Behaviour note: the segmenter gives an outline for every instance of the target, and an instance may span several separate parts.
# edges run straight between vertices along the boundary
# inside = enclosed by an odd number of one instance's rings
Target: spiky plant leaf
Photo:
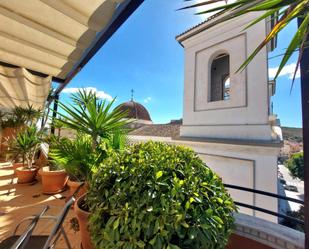
[[[110,103],[105,100],[99,100],[94,92],[83,89],[77,93],[72,96],[73,104],[68,105],[63,103],[59,103],[59,105],[63,110],[65,112],[58,112],[59,116],[64,118],[63,120],[59,119],[58,122],[62,123],[66,127],[74,130],[78,132],[82,132],[91,136],[93,143],[93,150],[100,143],[99,139],[108,139],[116,131],[124,131],[126,127],[129,122],[126,118],[128,113],[122,111],[118,109],[113,109],[112,107],[116,99],[113,99]]]
[[[293,21],[299,18],[303,19],[304,24],[299,27],[294,36],[280,64],[275,79],[279,76],[280,72],[287,62],[293,52],[298,48],[301,56],[305,47],[303,44],[307,37],[308,33],[307,25],[308,26],[307,20],[309,8],[309,0],[254,0],[256,1],[248,0],[238,0],[229,4],[222,4],[221,6],[208,9],[208,10],[197,13],[198,14],[202,14],[211,13],[219,11],[225,15],[215,23],[220,23],[250,12],[261,11],[261,16],[249,24],[247,28],[252,26],[262,20],[269,17],[279,11],[279,21],[273,28],[267,36],[247,59],[241,66],[238,71],[240,71],[247,67],[248,65],[253,59],[268,43],[272,39],[280,33],[283,28]],[[209,0],[198,4],[192,4],[181,9],[194,8],[209,5],[218,2],[227,2],[223,0],[219,1]],[[296,72],[300,62],[300,56],[297,65]]]

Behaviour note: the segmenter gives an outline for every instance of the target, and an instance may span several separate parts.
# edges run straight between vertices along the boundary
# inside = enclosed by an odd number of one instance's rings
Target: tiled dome
[[[116,107],[123,111],[127,111],[128,113],[128,118],[136,119],[138,120],[142,120],[151,121],[151,119],[149,113],[146,108],[142,105],[132,100],[130,101],[129,101],[119,105],[120,106]]]

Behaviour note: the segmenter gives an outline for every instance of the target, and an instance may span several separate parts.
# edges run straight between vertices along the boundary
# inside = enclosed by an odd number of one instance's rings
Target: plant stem
[[[97,147],[97,135],[93,135],[92,138],[92,149],[94,153]]]

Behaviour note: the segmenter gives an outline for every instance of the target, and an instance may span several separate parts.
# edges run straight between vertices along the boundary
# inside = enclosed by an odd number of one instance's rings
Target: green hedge
[[[292,155],[291,156],[285,163],[285,166],[289,169],[291,176],[295,178],[299,178],[300,180],[304,180],[304,161],[303,152],[299,152]]]
[[[187,148],[154,142],[137,144],[120,153],[112,155],[95,175],[92,181],[87,198],[91,211],[90,226],[91,235],[96,248],[122,248],[126,249],[141,248],[173,249],[180,248],[203,248],[207,249],[218,248],[225,248],[229,237],[234,220],[232,214],[235,210],[235,205],[225,189],[219,177],[209,169],[193,151]]]

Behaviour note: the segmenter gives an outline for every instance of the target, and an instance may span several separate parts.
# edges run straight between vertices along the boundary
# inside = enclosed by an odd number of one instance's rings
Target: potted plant
[[[66,185],[68,180],[68,175],[65,170],[60,167],[52,161],[49,161],[47,166],[42,167],[39,171],[39,175],[41,176],[42,182],[42,192],[45,194],[54,194],[62,192],[66,189]]]
[[[15,157],[21,154],[22,158],[22,166],[16,168],[16,174],[18,179],[18,183],[30,183],[34,181],[39,167],[34,166],[33,163],[37,152],[42,141],[41,136],[41,132],[34,126],[30,126],[19,132],[13,140],[11,146],[11,152],[15,154]]]
[[[118,153],[114,153],[104,161],[102,166],[94,175],[87,195],[79,198],[75,205],[77,212],[86,212],[82,209],[86,207],[90,210],[90,222],[89,227],[93,245],[96,249],[121,248],[145,248],[149,249],[160,248],[178,249],[193,248],[225,248],[232,230],[234,220],[233,213],[236,209],[234,203],[224,187],[220,178],[208,168],[192,150],[179,146],[174,146],[156,142],[149,142],[136,144]],[[88,243],[83,240],[83,248],[87,248]]]
[[[49,134],[51,135],[44,136],[44,142],[41,147],[41,153],[39,158],[40,164],[44,165],[39,171],[39,175],[41,176],[42,182],[42,192],[45,194],[52,194],[59,193],[65,190],[67,183],[68,179],[68,175],[66,171],[56,162],[50,157],[51,150],[57,145],[58,140],[53,134]]]
[[[4,153],[5,151],[9,150],[8,145],[11,141],[17,134],[19,132],[25,128],[27,126],[32,126],[37,121],[40,116],[42,112],[39,110],[34,109],[32,105],[30,105],[26,107],[22,107],[18,106],[11,110],[6,112],[2,112],[0,115],[1,119],[0,120],[0,124],[2,133],[1,142],[1,146],[0,150]],[[15,165],[15,169],[17,166],[19,165]]]
[[[90,179],[95,168],[102,155],[103,151],[99,152],[99,147],[94,154],[92,147],[92,140],[90,136],[86,134],[78,133],[74,139],[62,138],[58,139],[52,143],[53,145],[51,149],[49,155],[53,162],[61,168],[65,170],[69,177],[67,183],[69,187],[70,194],[72,195],[81,184],[82,183]],[[79,192],[79,196],[86,192],[87,184]]]
[[[1,152],[4,153],[8,151],[9,150],[8,146],[12,140],[16,135],[24,126],[24,117],[18,108],[15,108],[13,111],[9,112],[2,112],[1,115],[1,124],[0,122],[1,128]]]
[[[71,98],[73,104],[69,105],[60,102],[59,106],[64,111],[57,114],[64,119],[58,119],[58,122],[63,125],[64,128],[68,128],[75,131],[83,136],[71,141],[72,142],[67,141],[60,144],[60,148],[57,152],[58,159],[62,159],[67,171],[70,172],[69,166],[74,173],[76,169],[81,169],[86,170],[86,172],[82,172],[81,170],[78,171],[80,177],[85,176],[88,183],[91,181],[93,173],[104,159],[107,157],[109,151],[115,149],[121,149],[125,144],[126,139],[127,125],[130,121],[126,118],[128,113],[122,111],[118,108],[112,109],[113,104],[115,100],[108,102],[104,100],[100,100],[93,91],[87,91],[84,89],[75,94],[73,94]],[[81,237],[87,236],[88,213],[84,213],[78,212],[77,215],[79,222]],[[61,146],[65,145],[68,152],[72,147],[75,152],[79,149],[83,148],[82,152],[77,153],[71,153],[72,158]],[[75,143],[79,143],[78,139],[84,139],[87,140],[75,147],[71,145]],[[87,248],[84,242],[82,247]],[[81,161],[87,159],[81,165]],[[61,155],[64,151],[66,155]],[[55,158],[55,152],[52,156]],[[80,166],[82,165],[87,165],[82,167]]]
[[[63,128],[68,128],[77,132],[87,134],[91,137],[93,151],[95,151],[97,147],[105,141],[109,141],[112,135],[116,132],[120,134],[127,132],[127,125],[131,122],[127,118],[127,112],[122,111],[118,108],[112,109],[115,99],[109,102],[105,100],[101,100],[97,97],[95,92],[83,89],[78,91],[78,93],[72,95],[71,99],[73,103],[68,105],[60,102],[59,103],[60,108],[62,108],[63,112],[57,112],[60,118],[56,119],[59,126],[61,123]]]
[[[82,181],[86,181],[90,179],[95,165],[99,165],[101,161],[105,158],[108,147],[119,148],[123,146],[123,142],[127,131],[125,127],[130,122],[126,119],[127,113],[116,109],[112,110],[112,106],[115,100],[108,102],[100,100],[93,91],[88,91],[83,89],[72,95],[71,100],[73,104],[69,105],[59,102],[59,106],[64,111],[58,113],[59,117],[54,122],[58,127],[70,129],[76,131],[77,137],[72,140],[65,138],[59,139],[55,149],[51,151],[51,157],[68,172],[70,178],[68,182],[72,194]]]

